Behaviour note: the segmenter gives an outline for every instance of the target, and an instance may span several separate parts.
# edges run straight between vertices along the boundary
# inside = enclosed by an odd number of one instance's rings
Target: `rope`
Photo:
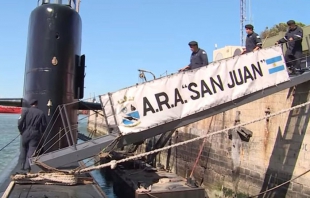
[[[192,169],[191,173],[189,177],[191,178],[197,165],[200,158],[201,154],[203,150],[206,139],[207,138],[205,138],[202,143],[200,149],[200,150],[197,157],[194,165]],[[207,130],[210,130],[211,125],[213,121],[214,116],[212,116],[209,126],[209,129]]]
[[[37,174],[28,173],[23,175],[21,174],[12,175],[11,178],[12,181],[16,181],[17,182],[19,181],[28,182],[34,183],[38,182],[48,184],[53,184],[70,185],[75,185],[78,183],[78,179],[75,175],[57,172],[58,173],[35,173]]]
[[[19,133],[16,137],[7,144],[0,149],[1,152],[3,149],[4,149],[17,139],[20,135]]]
[[[296,106],[271,114],[265,116],[248,122],[236,125],[232,127],[221,130],[198,137],[185,141],[181,142],[165,147],[148,152],[133,156],[123,159],[116,161],[117,160],[112,160],[111,162],[100,165],[82,169],[75,173],[80,173],[89,172],[93,170],[97,170],[103,168],[109,167],[109,166],[113,169],[115,168],[117,164],[137,159],[153,154],[163,151],[168,150],[172,148],[185,145],[192,142],[207,138],[207,137],[225,132],[247,125],[251,124],[273,117],[299,108],[304,107],[310,104],[310,101],[307,102]]]
[[[47,138],[51,132],[54,127],[54,126],[56,123],[56,121],[60,115],[60,110],[61,112],[62,108],[63,107],[57,106],[47,126],[41,137],[37,147],[36,148],[37,153],[40,153],[46,144],[47,144],[57,135],[58,135],[59,132],[52,138],[47,142],[46,143]],[[53,122],[51,122],[56,114],[57,110],[59,110],[59,111],[56,118],[53,123],[52,126],[51,126],[49,131],[46,136],[46,139],[44,139],[44,135],[46,134],[47,130],[51,124]],[[43,142],[41,148],[39,148],[42,140],[43,140]]]
[[[49,143],[57,136],[62,132],[65,130],[69,130],[69,126],[66,126],[56,133],[53,137],[49,138],[49,139],[46,143],[46,138],[43,143],[43,144],[39,150],[37,145],[36,151],[37,150],[35,154],[38,153],[42,152],[41,151],[44,147],[45,146]],[[51,149],[52,146],[51,146],[42,153],[42,154],[37,156],[36,159],[36,160],[40,158],[41,156],[42,155],[49,151],[49,149]],[[63,134],[53,145],[57,144],[64,136],[66,134]],[[78,124],[74,124],[70,126],[73,127],[78,126],[77,128],[74,128],[74,130],[79,128],[79,127]],[[84,117],[78,120],[78,123],[81,119],[82,120],[89,117],[89,116],[85,116],[87,117]],[[60,112],[59,112],[55,120],[57,120],[60,115]],[[55,121],[52,126],[51,129],[52,129],[54,125],[57,122]],[[43,134],[39,143],[40,143],[42,139],[44,136],[44,134]],[[48,136],[51,131],[51,130],[50,130],[47,136],[45,137],[49,137]],[[56,108],[60,108],[61,111],[63,107],[58,107]],[[90,115],[90,116],[96,114],[94,113]],[[54,114],[56,112],[55,110]],[[71,135],[70,133],[69,135]]]
[[[111,143],[104,148],[97,156],[100,156],[100,154],[105,153],[106,153],[108,157],[112,151],[113,151],[118,142],[121,137],[122,136],[118,136],[118,137],[114,139]],[[84,163],[86,167],[82,167],[84,168],[87,168],[95,165],[101,162],[99,161],[101,160],[93,160],[96,158],[92,157],[87,161],[85,162]],[[92,160],[96,161],[95,162],[95,163],[90,165],[86,166],[86,164]],[[73,170],[77,171],[82,169],[81,165],[80,167],[78,167],[75,169]],[[108,152],[104,152],[107,150],[108,149]],[[107,148],[111,147],[110,149]]]
[[[251,124],[288,112],[299,108],[304,107],[310,104],[310,101],[272,114],[270,114],[257,119],[228,128],[204,135],[200,137],[195,138],[162,148],[158,149],[148,152],[126,158],[118,161],[114,160],[108,163],[97,166],[88,167],[78,170],[71,170],[67,172],[45,173],[41,173],[31,174],[29,173],[25,175],[15,175],[10,178],[14,181],[27,180],[33,182],[45,182],[45,184],[56,184],[69,185],[73,185],[77,184],[77,174],[79,174],[108,167],[111,167],[111,169],[116,169],[117,164],[133,160],[166,150],[176,147],[184,145],[198,140],[204,139],[210,136],[222,133],[237,128],[247,125]],[[309,172],[310,170],[303,174],[293,179],[296,179]],[[269,189],[270,192],[273,189]],[[283,185],[285,184],[280,184]]]
[[[153,198],[160,198],[156,196],[151,194],[152,193],[145,192],[144,193]]]
[[[64,130],[62,130],[60,131],[54,135],[55,136],[51,138],[50,137],[48,142],[46,142],[47,138],[51,132],[54,127],[60,115],[61,111],[69,105],[72,105],[81,102],[80,100],[78,101],[77,101],[61,105],[58,105],[55,110],[44,132],[40,140],[36,149],[37,152],[35,153],[40,153],[41,151],[44,147],[46,145],[55,138],[58,134]],[[44,135],[45,135],[48,129],[50,130],[49,131],[47,135],[46,134],[46,139],[44,139]],[[90,115],[80,119],[77,121],[79,121],[88,117],[92,115]],[[39,149],[40,144],[43,139],[43,145]],[[91,98],[87,98],[81,101],[85,101],[89,99],[92,99],[92,96]],[[56,112],[58,111],[57,117],[54,119],[52,119],[56,116]],[[100,97],[100,95],[96,96],[93,97]],[[49,127],[52,123],[52,126],[49,128]],[[70,126],[68,126],[64,128],[66,128],[66,129]],[[44,153],[48,151],[47,149]],[[52,120],[54,120],[53,124],[52,121]],[[57,143],[59,141],[58,139]],[[91,110],[89,107],[88,108]],[[102,115],[101,113],[100,115]]]
[[[203,138],[204,142],[208,137],[228,131],[237,128],[247,125],[255,123],[290,111],[309,105],[310,101],[307,102],[287,109],[271,114],[265,116],[248,122],[236,125],[232,127],[221,130],[211,133],[206,134],[200,137],[198,137],[158,149],[152,151],[139,154],[140,155],[133,156],[119,160],[112,160],[111,162],[96,166],[88,167],[77,170],[71,170],[67,172],[58,172],[60,171],[45,173],[38,173],[34,174],[28,173],[24,175],[19,174],[11,176],[12,181],[22,181],[35,183],[40,182],[47,184],[73,185],[75,185],[78,183],[78,179],[77,174],[88,172],[95,170],[101,169],[107,167],[111,167],[112,169],[116,168],[117,164],[137,159],[163,151],[180,146],[188,144],[195,141],[202,140]],[[310,169],[304,173],[298,176],[293,179],[283,183],[282,184],[251,197],[257,196],[273,190],[282,186],[310,172]],[[9,143],[13,142],[17,137]]]
[[[304,175],[310,172],[310,169],[308,170],[292,179],[289,180],[283,183],[272,188],[260,193],[256,195],[249,196],[248,198],[253,198],[266,193],[274,190],[282,186],[291,182]]]
[[[200,149],[199,153],[196,159],[195,163],[193,167],[190,175],[189,178],[191,178],[197,165],[201,155],[202,151],[203,150],[206,139],[207,138],[205,138],[202,143]]]
[[[35,161],[36,161],[41,158],[42,155],[48,152],[49,148],[50,149],[60,141],[65,135],[69,133],[69,131],[65,131],[65,133],[56,141],[48,148],[40,155],[37,155],[35,159]],[[33,154],[39,153],[44,147],[45,146],[50,142],[63,131],[69,127],[65,127],[58,131],[58,133],[57,133],[48,141],[43,145],[42,145],[40,150]],[[76,126],[78,126],[72,129],[75,130],[79,128],[80,126],[77,125],[79,124],[73,124],[75,125],[71,125],[71,127]]]

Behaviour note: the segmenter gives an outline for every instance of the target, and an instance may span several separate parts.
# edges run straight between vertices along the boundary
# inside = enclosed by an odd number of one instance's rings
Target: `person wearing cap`
[[[18,128],[21,135],[21,150],[20,157],[21,169],[23,170],[27,170],[29,173],[30,169],[29,158],[31,158],[37,148],[41,138],[46,128],[47,124],[46,118],[42,110],[41,110],[37,108],[38,102],[35,98],[29,101],[30,106],[32,107],[24,109],[23,110],[20,117],[18,121]]]
[[[260,36],[256,33],[254,31],[254,26],[250,24],[246,24],[248,25],[245,25],[245,29],[247,34],[246,41],[246,45],[244,51],[241,53],[243,54],[256,51],[257,50],[262,48],[262,44]]]
[[[285,35],[285,36],[275,43],[276,45],[278,44],[287,43],[287,49],[284,57],[288,68],[291,70],[291,74],[295,74],[297,73],[296,69],[298,69],[300,74],[301,72],[302,74],[301,67],[301,63],[300,59],[302,58],[302,46],[303,34],[303,30],[301,27],[297,26],[294,20],[291,20],[287,21],[287,26],[288,24],[289,28]]]
[[[190,59],[190,64],[179,70],[180,71],[182,71],[194,69],[204,66],[205,66],[209,64],[208,61],[207,53],[202,49],[198,47],[198,43],[196,41],[192,41],[187,44],[189,45],[192,52]]]

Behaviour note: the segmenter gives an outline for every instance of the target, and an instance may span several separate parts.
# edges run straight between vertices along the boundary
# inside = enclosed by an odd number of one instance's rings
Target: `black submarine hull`
[[[80,64],[85,61],[81,60],[81,33],[82,27],[80,15],[68,6],[57,4],[43,4],[32,11],[29,22],[28,38],[24,82],[23,107],[29,107],[28,101],[34,99],[38,99],[38,108],[45,113],[49,125],[44,138],[50,142],[43,146],[45,151],[48,152],[69,146],[68,139],[64,136],[65,132],[64,127],[72,126],[73,139],[77,140],[77,119],[78,99],[83,97],[83,88],[79,85],[84,83],[84,65]],[[67,116],[66,118],[69,122],[64,125],[62,121],[58,107],[66,103]],[[61,140],[58,141],[61,136],[63,136]]]

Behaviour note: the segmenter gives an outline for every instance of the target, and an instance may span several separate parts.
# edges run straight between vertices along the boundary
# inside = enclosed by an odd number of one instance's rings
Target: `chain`
[[[73,172],[78,174],[83,173],[108,167],[110,166],[113,170],[115,168],[117,164],[141,158],[153,154],[163,151],[168,150],[175,147],[182,146],[189,143],[207,138],[207,137],[222,133],[231,130],[247,125],[251,124],[282,114],[299,108],[304,107],[310,104],[310,101],[307,102],[287,109],[285,109],[272,114],[270,114],[260,118],[244,123],[228,128],[211,133],[185,141],[178,143],[165,147],[148,152],[143,153],[123,159],[117,161],[113,160],[108,163],[102,164],[103,165],[94,166],[86,168],[76,171],[78,172]]]

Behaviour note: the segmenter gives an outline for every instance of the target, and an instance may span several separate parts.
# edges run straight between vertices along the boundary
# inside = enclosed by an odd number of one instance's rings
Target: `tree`
[[[267,26],[265,30],[261,32],[260,36],[263,40],[264,39],[267,37],[272,37],[277,35],[281,32],[286,32],[288,27],[286,23],[281,22],[281,23],[278,24],[273,26],[273,27],[269,29]],[[307,26],[306,25],[300,22],[296,22],[296,25],[300,26],[301,27]]]

